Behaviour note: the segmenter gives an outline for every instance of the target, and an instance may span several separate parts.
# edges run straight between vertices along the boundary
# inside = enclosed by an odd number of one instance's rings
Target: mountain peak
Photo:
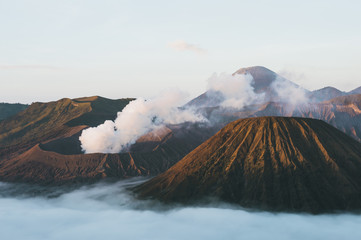
[[[250,66],[252,67],[247,67],[238,69],[234,74],[243,74],[249,72],[269,72],[274,73],[274,72],[267,68],[263,66]]]
[[[357,88],[356,88],[349,92],[349,94],[361,94],[361,86]]]
[[[276,73],[262,66],[252,66],[254,67],[241,68],[234,73],[233,75],[238,74],[248,74],[252,75],[253,79],[253,83],[252,83],[255,90],[255,92],[260,92],[264,91],[270,87],[270,86],[278,76]]]
[[[320,89],[314,90],[314,92],[328,91],[339,92],[337,93],[342,93],[342,91],[334,87],[330,86],[325,86],[327,87],[324,87]]]
[[[89,97],[82,97],[73,99],[74,101],[81,102],[90,102],[95,101],[100,98],[104,98],[103,97],[97,96],[91,96]]]
[[[361,144],[333,127],[319,120],[300,118],[270,117],[261,117],[238,120],[229,124],[214,136],[194,150],[166,172],[145,183],[136,189],[140,197],[154,197],[166,202],[183,202],[187,203],[209,197],[216,197],[228,202],[238,204],[244,207],[254,207],[263,209],[279,211],[283,210],[292,211],[323,212],[339,210],[361,209],[361,199]]]
[[[312,101],[315,101],[320,102],[329,100],[333,98],[339,97],[344,95],[347,94],[334,87],[328,86],[323,88],[315,90],[309,93],[308,96]]]

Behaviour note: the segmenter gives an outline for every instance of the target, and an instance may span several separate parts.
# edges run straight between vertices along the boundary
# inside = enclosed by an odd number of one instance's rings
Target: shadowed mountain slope
[[[139,176],[153,176],[158,174],[164,172],[212,135],[215,131],[206,132],[206,130],[195,125],[190,126],[182,125],[164,129],[149,133],[140,138],[136,144],[132,146],[129,152],[116,154],[105,154],[101,153],[91,154],[82,154],[79,147],[76,143],[77,138],[72,137],[62,138],[42,144],[38,144],[25,152],[15,157],[5,158],[0,161],[0,181],[40,183],[41,184],[59,184],[83,181],[90,182],[105,178],[123,178]]]
[[[327,103],[338,105],[352,106],[356,106],[357,108],[361,109],[361,94],[353,94],[355,95],[351,95],[334,98],[328,101]],[[359,112],[358,110],[357,112]]]
[[[137,142],[128,149],[127,153],[111,154],[84,154],[81,149],[79,137],[83,129],[92,126],[96,126],[107,120],[112,120],[116,118],[117,112],[121,111],[132,99],[112,100],[95,96],[86,98],[70,99],[62,99],[58,101],[46,103],[34,103],[26,110],[0,123],[0,181],[12,181],[46,183],[64,183],[78,181],[93,181],[97,179],[107,177],[124,178],[132,176],[144,176],[155,175],[166,170],[215,133],[220,127],[216,126],[205,128],[196,124],[189,124],[171,125],[151,132],[139,138]]]
[[[316,102],[320,102],[329,100],[333,98],[343,96],[348,94],[333,87],[324,87],[324,88],[312,91],[313,92],[308,93],[308,97],[310,101]]]
[[[361,86],[359,87],[354,89],[347,94],[361,94]]]
[[[0,103],[0,121],[5,119],[11,116],[16,114],[17,113],[26,109],[29,105],[17,103],[13,104],[7,103]]]
[[[63,137],[68,137],[75,134],[88,126],[96,126],[108,119],[114,119],[118,111],[120,111],[133,99],[126,99],[112,100],[96,96],[95,97],[76,99],[71,99],[65,98],[54,102],[42,103],[38,102],[31,105],[25,110],[5,120],[0,122],[0,156],[6,154],[23,149],[28,149],[39,143]]]
[[[166,202],[175,202],[192,203],[207,197],[216,197],[222,200],[248,207],[279,211],[303,211],[316,213],[337,210],[350,210],[361,209],[361,144],[335,128],[319,120],[299,118],[269,117],[261,117],[238,120],[227,125],[214,136],[205,142],[164,173],[139,186],[135,190],[141,198],[151,197]]]

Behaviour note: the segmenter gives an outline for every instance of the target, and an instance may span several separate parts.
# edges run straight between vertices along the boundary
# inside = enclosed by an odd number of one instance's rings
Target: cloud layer
[[[218,207],[179,207],[172,210],[157,210],[160,205],[150,202],[140,202],[133,199],[124,188],[133,184],[130,180],[115,183],[100,183],[64,193],[58,197],[48,198],[39,196],[33,197],[26,197],[6,196],[4,188],[14,189],[14,184],[0,185],[1,194],[0,201],[0,227],[2,239],[52,240],[73,239],[79,240],[84,239],[154,239],[158,240],[167,239],[208,239],[265,239],[269,238],[282,240],[287,239],[301,240],[308,239],[345,239],[352,240],[361,239],[361,232],[358,228],[361,224],[361,216],[348,214],[322,215],[288,214],[284,213],[276,214],[265,212],[248,212],[238,207],[226,205]]]

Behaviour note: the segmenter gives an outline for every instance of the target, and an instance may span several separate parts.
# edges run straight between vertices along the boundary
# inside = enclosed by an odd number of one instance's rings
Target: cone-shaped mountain
[[[361,209],[361,144],[337,129],[320,120],[301,118],[269,117],[261,117],[237,120],[229,124],[212,137],[190,153],[174,166],[164,173],[139,186],[135,190],[141,198],[155,198],[165,202],[172,202],[193,203],[198,200],[210,197],[215,197],[225,201],[248,207],[279,211],[301,211],[317,213],[338,210],[350,210]]]

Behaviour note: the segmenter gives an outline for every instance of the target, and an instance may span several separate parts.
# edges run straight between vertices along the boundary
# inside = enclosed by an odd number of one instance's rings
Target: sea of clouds
[[[74,239],[78,240],[85,239],[151,239],[159,240],[166,239],[205,239],[209,240],[216,239],[276,239],[280,240],[285,239],[349,239],[361,239],[361,215],[345,214],[315,215],[260,212],[251,212],[235,206],[227,205],[188,207],[165,207],[156,202],[135,200],[126,188],[142,182],[142,178],[109,183],[104,182],[72,189],[50,188],[44,188],[17,184],[0,183],[0,233],[1,239],[26,239],[37,240]]]

